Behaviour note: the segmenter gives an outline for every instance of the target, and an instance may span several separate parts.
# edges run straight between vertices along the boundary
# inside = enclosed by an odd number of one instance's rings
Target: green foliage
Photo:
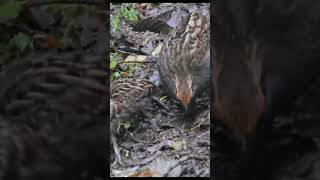
[[[51,5],[47,5],[40,7],[43,9],[48,12],[52,14],[60,14],[62,15],[62,19],[59,26],[56,30],[59,29],[59,31],[61,31],[63,35],[60,40],[62,48],[66,48],[71,47],[74,43],[74,39],[72,36],[73,32],[75,28],[75,17],[86,15],[94,14],[96,7],[93,7],[81,4],[77,5],[73,4],[68,5],[66,4],[49,4]]]
[[[127,131],[131,126],[131,121],[125,121],[121,123],[120,122],[117,128],[117,132],[119,133],[120,132],[120,128],[122,127]]]
[[[121,58],[120,54],[116,53],[110,53],[110,70],[115,70],[116,66],[117,68],[118,62],[119,62]]]
[[[114,80],[120,78],[121,76],[120,72],[116,71],[117,72],[112,73],[111,79]]]
[[[9,40],[8,46],[9,50],[13,50],[18,52],[17,53],[21,54],[25,52],[28,50],[33,48],[33,42],[31,38],[23,33],[19,33]]]
[[[26,12],[28,12],[23,10],[28,7],[25,6],[26,0],[6,0],[0,3],[0,23],[4,24],[1,30],[6,31],[5,35],[2,42],[0,44],[0,48],[3,49],[2,53],[0,55],[0,63],[8,61],[14,58],[21,57],[21,55],[24,55],[39,46],[34,46],[34,43],[39,41],[27,33],[17,33],[16,30],[20,30],[11,25],[20,24],[16,27],[24,27],[26,23],[28,28],[30,22],[25,22],[26,19],[24,17]],[[67,4],[59,3],[56,3],[48,5],[44,5],[39,8],[54,15],[54,17],[62,17],[61,21],[57,25],[51,33],[57,34],[62,38],[57,39],[59,42],[59,48],[66,48],[71,47],[74,43],[73,31],[75,31],[74,22],[75,17],[79,16],[86,15],[96,14],[97,7],[84,5]],[[44,40],[49,42],[49,40],[45,39]]]
[[[68,33],[64,33],[64,34],[60,40],[62,48],[63,47],[64,48],[71,47],[73,43],[73,39],[66,34]]]
[[[134,9],[134,4],[131,4],[125,3],[121,6],[120,11],[120,16],[125,18],[127,20],[131,22],[136,22],[138,19],[138,15],[136,11]]]
[[[118,11],[113,17],[111,20],[112,24],[112,32],[114,33],[118,32],[120,23],[120,19],[122,18],[130,22],[136,22],[138,19],[138,14],[135,10],[134,8],[134,4],[127,3],[123,3]]]
[[[131,63],[127,64],[124,62],[122,62],[122,65],[126,67],[126,70],[124,71],[119,70],[119,62],[120,62],[122,58],[120,54],[116,53],[110,53],[110,63],[109,67],[111,71],[111,80],[113,80],[117,79],[121,77],[133,77],[134,75],[135,68],[135,64]]]
[[[120,20],[120,16],[118,15],[117,15],[113,17],[112,20],[112,25],[113,29],[112,30],[113,32],[117,32],[119,29]]]
[[[134,75],[134,64],[128,64],[128,75],[129,77],[133,77]]]
[[[116,53],[111,53],[110,56],[110,70],[114,70],[118,65],[118,63],[121,57],[120,58],[120,54]]]
[[[22,9],[22,2],[21,2],[17,0],[8,0],[7,2],[1,5],[0,6],[0,19],[4,19],[8,20],[16,18],[18,16]]]
[[[110,65],[111,75],[111,79],[114,80],[120,78],[121,76],[120,72],[116,69],[121,58],[121,55],[117,53],[110,53]]]
[[[110,69],[114,69],[118,64],[118,62],[114,60],[110,62]]]
[[[5,51],[2,51],[4,52],[0,54],[0,63],[8,62],[10,60],[14,58],[19,57],[27,52],[27,51],[32,50],[33,50],[33,41],[30,37],[25,34],[20,32],[21,33],[15,34],[10,40],[9,39],[7,44],[4,43],[0,44],[0,47],[4,47]]]

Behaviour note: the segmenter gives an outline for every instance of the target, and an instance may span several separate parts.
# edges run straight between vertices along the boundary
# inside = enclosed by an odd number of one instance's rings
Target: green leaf
[[[125,129],[126,129],[130,128],[131,124],[131,122],[129,121],[125,121],[127,122],[123,123]]]
[[[119,15],[117,15],[112,18],[112,23],[113,29],[112,30],[113,32],[117,32],[119,29],[120,22],[120,18]]]
[[[138,19],[138,15],[134,8],[134,4],[123,4],[121,8],[121,9],[120,13],[122,17],[123,17],[127,20],[132,22],[136,22]]]
[[[159,42],[161,43],[158,43],[158,44],[154,50],[153,50],[151,54],[153,55],[151,56],[158,58],[160,53],[163,46],[163,43]]]
[[[130,64],[128,66],[128,75],[129,77],[133,77],[134,75],[134,67],[133,69],[134,66]]]
[[[31,38],[23,33],[19,33],[17,34],[11,39],[10,40],[8,44],[9,49],[16,49],[20,52],[24,52],[27,48],[27,47],[31,47],[32,45],[31,46],[32,41]]]
[[[110,53],[110,69],[112,70],[117,66],[119,61],[120,61],[121,57],[120,54],[116,53]]]
[[[160,101],[163,101],[167,99],[167,96],[162,96],[161,98],[160,96]]]
[[[113,70],[118,64],[116,60],[111,60],[110,65],[110,69]]]
[[[113,80],[117,79],[121,77],[121,74],[118,72],[116,72],[112,74],[112,78]]]
[[[129,121],[124,121],[126,122],[119,123],[117,129],[118,134],[120,132],[120,128],[123,127],[124,127],[125,130],[128,130],[130,128],[131,124],[131,122]]]
[[[63,36],[60,40],[61,44],[62,42],[62,47],[66,47],[64,48],[68,47],[71,47],[73,43],[73,42],[72,38],[67,36]]]
[[[22,2],[15,0],[9,0],[7,3],[0,5],[0,18],[4,18],[7,19],[7,20],[16,18],[18,16],[22,9]]]

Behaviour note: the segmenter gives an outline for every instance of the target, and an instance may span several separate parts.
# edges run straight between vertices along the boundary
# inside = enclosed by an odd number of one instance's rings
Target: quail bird
[[[110,120],[111,120],[110,124],[111,142],[113,143],[114,151],[116,155],[117,161],[122,164],[121,157],[116,141],[115,134],[116,125],[123,120],[127,119],[131,117],[140,112],[147,107],[149,107],[152,99],[151,97],[156,91],[156,86],[151,82],[145,79],[122,79],[111,82],[110,87],[110,93],[111,97],[110,104]]]
[[[165,41],[159,57],[159,70],[163,85],[166,89],[168,94],[174,98],[178,99],[187,111],[191,110],[194,103],[194,99],[203,92],[206,88],[210,87],[210,23],[209,18],[199,13],[195,12],[190,14],[181,21],[176,28],[174,28]]]

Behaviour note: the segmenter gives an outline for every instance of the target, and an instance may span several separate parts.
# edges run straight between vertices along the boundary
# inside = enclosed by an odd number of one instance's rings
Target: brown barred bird
[[[161,51],[159,61],[159,71],[164,86],[167,90],[168,94],[177,99],[178,99],[186,110],[190,110],[195,98],[196,97],[207,88],[210,87],[210,36],[210,22],[209,17],[207,17],[195,12],[190,14],[181,21],[175,29],[173,29],[168,38],[165,40],[164,45]]]
[[[110,125],[111,141],[112,141],[117,160],[120,163],[122,163],[121,158],[116,141],[114,134],[116,133],[116,129],[117,124],[122,121],[134,116],[135,115],[151,105],[152,97],[155,93],[157,89],[155,85],[152,82],[145,79],[122,79],[111,82],[110,87],[110,93],[111,97],[110,104]]]
[[[270,133],[274,125],[272,125],[274,118],[281,114],[290,112],[294,101],[298,97],[303,93],[310,84],[314,83],[315,78],[319,75],[320,41],[320,34],[317,32],[320,27],[320,2],[300,0],[295,1],[275,0],[262,0],[258,3],[254,3],[250,0],[216,0],[216,19],[220,21],[215,25],[215,53],[216,57],[213,66],[213,74],[215,101],[215,116],[225,124],[225,126],[233,132],[235,139],[242,143],[252,139],[258,141],[256,137],[260,134]]]
[[[107,149],[105,113],[104,105],[107,95],[106,76],[107,78],[106,64],[101,56],[91,56],[78,53],[64,53],[58,54],[52,52],[34,55],[15,61],[5,65],[0,75],[0,121],[0,179],[20,180],[45,179],[51,180],[62,179],[92,179],[96,176],[105,176],[105,162]]]

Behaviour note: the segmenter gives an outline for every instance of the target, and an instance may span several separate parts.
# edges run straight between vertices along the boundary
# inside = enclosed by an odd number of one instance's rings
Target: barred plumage
[[[114,149],[118,162],[121,163],[121,156],[117,146],[116,139],[114,135],[116,133],[115,129],[117,124],[118,124],[122,121],[134,116],[135,115],[140,112],[147,107],[151,106],[151,100],[152,100],[151,96],[155,94],[157,88],[153,83],[145,79],[122,79],[113,81],[110,85],[110,93],[111,97],[110,102],[110,125],[111,141],[113,144]]]
[[[110,93],[111,97],[110,106],[110,114],[111,120],[118,117],[122,118],[127,117],[134,114],[141,110],[144,106],[148,99],[150,99],[150,96],[154,94],[156,90],[156,86],[151,82],[145,79],[122,79],[114,81],[110,84]]]
[[[107,147],[105,125],[106,127],[105,117],[106,111],[104,106],[107,95],[106,76],[107,78],[106,65],[101,56],[86,56],[76,53],[68,53],[56,54],[51,52],[38,55],[34,55],[6,64],[0,75],[0,113],[3,117],[1,120],[4,125],[0,127],[0,142],[6,139],[0,148],[0,179],[81,179],[81,173],[87,171],[90,177],[104,174],[105,154]],[[2,152],[14,152],[4,156]]]
[[[210,29],[209,18],[195,12],[183,19],[180,23],[170,34],[166,40],[160,54],[159,63],[159,69],[162,81],[168,92],[171,96],[177,98],[185,108],[189,107],[195,97],[199,95],[205,88],[209,86],[210,74]]]

